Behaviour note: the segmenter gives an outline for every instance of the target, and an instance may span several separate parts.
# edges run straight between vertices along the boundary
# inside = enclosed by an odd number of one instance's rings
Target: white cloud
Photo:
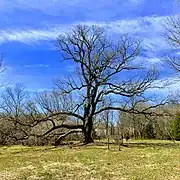
[[[24,30],[6,30],[0,31],[0,42],[3,43],[10,41],[17,41],[27,43],[35,43],[35,42],[44,40],[46,41],[51,40],[56,38],[59,33],[60,32],[56,32],[56,29],[55,29],[51,28],[53,29],[43,30],[30,29]]]
[[[134,19],[129,19],[116,21],[98,22],[92,21],[78,22],[73,24],[63,25],[57,25],[53,27],[49,27],[45,29],[33,29],[11,30],[0,30],[0,43],[4,43],[13,41],[17,41],[29,44],[36,44],[44,42],[48,43],[52,40],[56,40],[57,36],[60,34],[65,33],[75,25],[78,24],[82,24],[91,25],[95,24],[106,28],[108,33],[110,34],[118,35],[124,33],[128,33],[133,36],[140,36],[143,40],[143,46],[146,50],[146,57],[139,57],[139,61],[140,61],[146,64],[148,63],[161,65],[160,59],[157,54],[159,52],[165,52],[170,47],[164,40],[162,34],[164,21],[168,16],[160,16],[158,17],[154,16],[146,17]],[[42,65],[36,65],[36,68],[39,67]],[[30,64],[26,66],[30,68]]]
[[[160,58],[155,58],[157,57],[153,58],[147,58],[148,61],[153,64],[156,63],[161,63],[161,62]]]
[[[106,28],[107,32],[111,35],[118,35],[123,33],[127,33],[133,36],[142,38],[143,42],[143,47],[147,50],[146,54],[149,62],[155,63],[159,62],[157,55],[158,52],[164,52],[170,48],[167,42],[165,42],[162,35],[163,29],[163,25],[167,16],[149,16],[145,17],[141,17],[134,19],[127,19],[116,21],[90,21],[78,22],[71,24],[66,24],[68,25],[63,24],[55,25],[52,27],[41,29],[24,29],[0,30],[0,43],[4,43],[13,41],[17,41],[29,44],[41,43],[42,41],[46,41],[48,44],[51,40],[55,40],[59,34],[65,33],[69,30],[74,26],[78,24],[94,25],[98,25]]]
[[[158,43],[159,33],[161,33],[163,29],[163,23],[166,18],[166,16],[161,16],[159,17],[153,16],[149,17],[142,17],[135,19],[128,19],[116,21],[105,21],[101,22],[91,21],[77,22],[72,24],[64,25],[57,25],[53,27],[49,27],[45,29],[20,29],[10,30],[6,29],[4,30],[0,30],[0,42],[11,41],[33,42],[35,41],[48,40],[55,39],[59,33],[65,33],[68,29],[72,28],[75,24],[98,25],[104,27],[110,32],[119,34],[120,33],[126,33],[133,34],[131,35],[137,34],[143,37],[145,37],[149,40],[149,44],[151,43],[152,37],[154,37],[153,42],[154,40]]]
[[[33,64],[31,65],[26,65],[23,67],[28,68],[46,68],[51,66],[48,64]]]
[[[158,93],[165,96],[166,97],[167,95],[171,95],[179,91],[180,93],[180,79],[179,75],[175,75],[177,76],[165,77],[164,78],[160,80],[156,80],[154,83],[154,85],[157,85],[158,87],[162,87],[164,88],[154,89],[149,90],[149,92],[154,93]]]
[[[144,0],[127,0],[130,2],[128,3],[133,3],[133,5],[138,5],[144,2]]]
[[[140,64],[148,67],[151,66],[155,65],[157,67],[158,65],[158,68],[162,68],[163,62],[162,64],[161,58],[156,57],[152,57],[138,56],[134,62],[132,62],[136,65],[139,65]]]
[[[159,63],[158,52],[164,52],[171,48],[168,44],[164,39],[162,35],[163,29],[163,25],[167,16],[148,16],[146,17],[141,17],[134,19],[127,19],[116,21],[99,21],[101,22],[91,21],[78,22],[71,24],[66,24],[68,25],[62,24],[52,26],[54,27],[49,27],[42,29],[26,29],[4,30],[0,30],[0,43],[4,43],[13,41],[17,41],[29,44],[33,44],[42,43],[42,41],[46,41],[47,45],[51,40],[55,40],[59,34],[65,33],[75,25],[80,24],[93,25],[95,24],[106,28],[108,33],[113,36],[114,35],[118,35],[123,33],[127,33],[133,36],[142,38],[143,42],[143,48],[147,50],[145,55],[149,58],[144,60],[153,63]]]

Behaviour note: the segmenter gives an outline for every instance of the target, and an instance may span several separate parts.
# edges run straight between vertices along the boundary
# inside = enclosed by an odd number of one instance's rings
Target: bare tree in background
[[[140,100],[144,98],[144,92],[149,89],[155,88],[155,80],[157,79],[158,75],[157,71],[152,68],[148,69],[142,67],[136,60],[140,53],[141,48],[141,44],[139,40],[135,40],[126,35],[121,36],[118,41],[113,41],[107,38],[104,29],[96,26],[92,26],[78,25],[72,30],[64,35],[60,35],[58,38],[58,48],[64,61],[68,61],[75,67],[76,71],[63,80],[60,79],[56,82],[58,89],[57,91],[61,98],[59,100],[59,108],[54,110],[52,107],[47,111],[47,115],[42,119],[43,121],[52,119],[60,115],[66,115],[72,118],[73,122],[79,122],[76,124],[66,124],[66,122],[60,125],[54,125],[46,134],[61,128],[66,128],[71,130],[80,129],[82,130],[84,137],[84,142],[89,143],[93,142],[92,134],[93,126],[93,119],[101,113],[110,110],[115,110],[137,114],[141,113],[146,114],[153,114],[149,110],[157,107],[157,104],[140,111],[128,106],[128,103],[123,107],[120,102],[123,99],[127,99],[133,96],[138,96]],[[107,99],[110,99],[110,103],[106,104],[102,103]],[[44,108],[46,103],[47,102],[41,101]]]
[[[171,45],[177,50],[179,50],[180,48],[180,15],[175,15],[177,16],[169,17],[166,21],[166,23],[164,35],[165,38],[169,43]],[[171,67],[175,70],[179,72],[180,72],[180,53],[178,56],[174,57],[168,57],[167,56],[166,61],[170,66]]]
[[[1,114],[1,122],[0,120],[1,126],[0,133],[4,135],[12,144],[18,140],[21,140],[27,137],[29,127],[24,125],[27,124],[28,119],[25,118],[26,110],[26,104],[28,97],[28,93],[27,93],[22,85],[16,85],[16,87],[7,87],[1,95],[1,102],[0,106]]]
[[[56,132],[55,128],[51,134],[48,130],[55,126],[63,123],[67,119],[66,116],[60,115],[52,119],[48,119],[39,121],[37,121],[45,116],[48,116],[48,110],[55,112],[59,110],[59,103],[58,96],[54,93],[44,93],[46,92],[41,93],[35,98],[34,96],[30,97],[30,93],[21,85],[17,85],[14,87],[7,87],[2,93],[1,98],[0,111],[1,109],[0,118],[0,123],[1,127],[0,132],[0,144],[12,144],[17,143],[15,144],[21,143],[30,145],[31,144],[41,145],[54,142],[57,137],[66,133],[63,130]],[[42,106],[43,103],[43,108]],[[47,136],[46,134],[47,131]]]
[[[103,137],[110,135],[110,128],[112,121],[111,123],[112,119],[112,114],[113,112],[109,110],[105,110],[107,111],[104,111],[98,115],[97,119],[98,119],[97,127],[96,128],[99,132],[99,136],[103,136],[101,137],[105,136]],[[102,102],[102,107],[106,107],[104,106],[109,105],[111,104],[111,101],[106,100],[108,101],[104,102],[106,101]]]

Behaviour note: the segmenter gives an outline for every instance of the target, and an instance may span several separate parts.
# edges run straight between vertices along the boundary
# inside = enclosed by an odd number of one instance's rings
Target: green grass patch
[[[106,145],[96,146],[98,145],[93,145],[69,147],[68,146],[55,148],[50,146],[44,147],[28,147],[20,146],[0,147],[0,180],[13,180],[15,179],[20,180],[33,180],[37,179],[46,180],[51,180],[61,179],[65,180],[78,179],[76,180],[85,179],[114,179],[112,180],[121,179],[135,179],[139,180],[150,179],[163,180],[165,179],[180,180],[180,144],[175,144],[170,141],[161,141],[139,140],[128,142],[125,147],[121,147],[121,151],[118,151],[118,147],[114,145],[110,145],[110,150],[108,150]]]

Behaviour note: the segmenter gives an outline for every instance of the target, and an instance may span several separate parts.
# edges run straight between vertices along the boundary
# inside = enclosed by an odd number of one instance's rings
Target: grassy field
[[[117,179],[135,179],[139,180],[143,179],[174,180],[180,180],[180,146],[169,141],[142,141],[131,141],[126,144],[126,146],[121,147],[121,151],[118,151],[118,147],[110,144],[110,150],[108,150],[106,145],[97,146],[97,145],[80,146],[72,147],[61,147],[55,148],[50,146],[48,147],[29,147],[17,146],[5,147],[7,146],[0,147],[0,180],[11,180],[15,179],[20,180],[24,180],[28,179],[31,180],[40,179],[44,180],[59,179],[68,180],[75,179],[79,180],[84,179],[103,179],[101,180],[110,179],[116,180]]]

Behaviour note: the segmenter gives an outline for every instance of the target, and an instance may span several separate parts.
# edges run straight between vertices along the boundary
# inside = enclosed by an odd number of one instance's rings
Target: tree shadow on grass
[[[34,147],[26,149],[21,149],[10,152],[12,154],[26,153],[33,152],[44,152],[52,150],[57,150],[62,149],[60,150],[73,149],[92,148],[95,149],[104,149],[112,151],[117,148],[120,147],[120,152],[121,150],[121,148],[180,148],[180,143],[175,143],[167,142],[169,143],[161,142],[127,142],[119,145],[115,143],[110,142],[109,145],[109,150],[108,147],[108,142],[104,142],[96,142],[88,144],[80,143],[82,142],[70,143],[64,143],[58,146],[45,146],[41,148],[34,148]],[[8,147],[7,148],[8,150]]]
[[[122,144],[122,146],[128,147],[131,148],[135,147],[142,148],[150,147],[155,148],[165,147],[166,148],[180,148],[180,143],[172,143],[174,142],[170,143],[166,143],[162,142],[163,143],[158,142],[158,143],[145,142],[137,143],[133,143],[129,142],[129,143]]]
[[[12,154],[26,153],[35,152],[45,152],[56,148],[53,146],[51,147],[47,147],[40,149],[31,148],[29,149],[21,149],[14,151],[13,150],[9,153]]]
[[[125,142],[127,143],[122,143],[121,142],[120,147],[131,148],[148,148],[146,147],[153,148],[180,148],[180,143],[176,143],[170,142],[168,143],[162,142],[163,143],[159,142],[153,142],[155,143],[151,142]],[[87,144],[79,143],[68,145],[66,145],[66,147],[75,148],[88,147],[99,148],[106,147],[108,150],[108,143],[106,142],[95,142],[93,143]],[[110,147],[115,147],[119,146],[118,144],[114,143],[109,143],[109,147],[112,148]]]

